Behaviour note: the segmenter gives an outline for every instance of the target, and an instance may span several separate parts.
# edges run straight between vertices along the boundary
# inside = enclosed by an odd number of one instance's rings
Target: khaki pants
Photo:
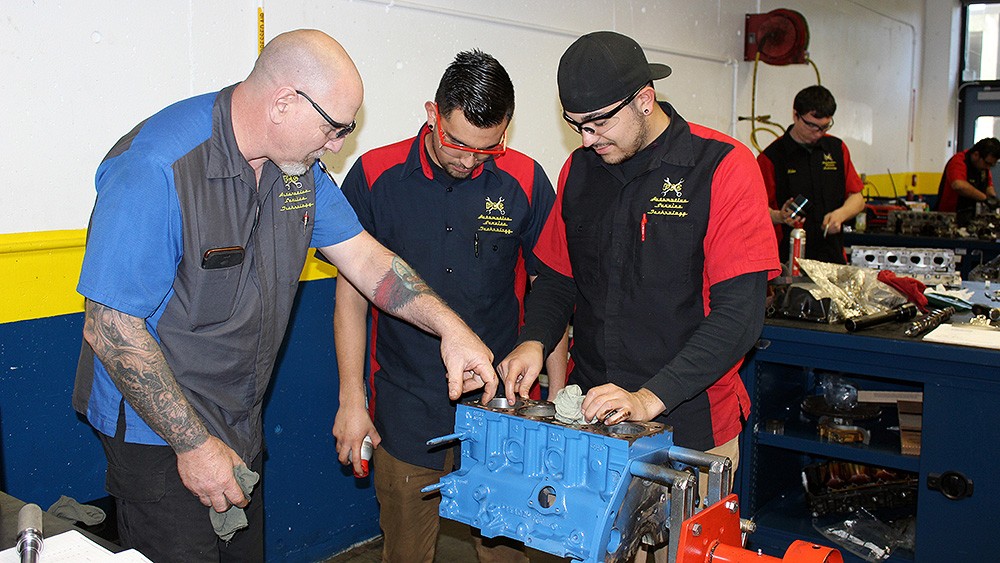
[[[727,457],[732,461],[731,480],[735,475],[739,460],[739,435],[737,437],[715,448],[709,449],[706,453]],[[635,563],[646,563],[651,554],[655,563],[667,563],[668,551],[666,547],[649,548],[641,546],[635,558]],[[703,473],[699,473],[699,496],[703,503],[707,497],[708,489],[708,479]],[[730,485],[732,488],[732,481]]]
[[[425,494],[420,492],[421,488],[436,483],[444,476],[450,472],[453,465],[453,450],[448,452],[442,470],[424,468],[406,463],[395,458],[378,447],[373,454],[373,477],[377,498],[380,505],[380,525],[384,534],[382,561],[386,563],[433,563],[440,526],[439,508],[440,496],[437,492]],[[504,538],[481,538],[477,530],[472,530],[480,563],[526,563],[528,560],[523,551],[523,545],[518,542]]]

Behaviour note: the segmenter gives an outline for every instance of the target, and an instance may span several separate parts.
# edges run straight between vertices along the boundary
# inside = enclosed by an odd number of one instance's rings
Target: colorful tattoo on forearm
[[[389,313],[397,313],[420,294],[435,295],[433,291],[426,283],[407,263],[397,256],[394,256],[390,268],[376,286],[373,298],[373,303]]]

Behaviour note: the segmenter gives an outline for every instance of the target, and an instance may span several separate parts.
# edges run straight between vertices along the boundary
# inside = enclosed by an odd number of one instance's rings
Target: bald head
[[[251,73],[245,81],[248,87],[263,90],[270,90],[277,86],[288,86],[308,92],[312,95],[325,97],[333,95],[346,97],[360,105],[363,92],[361,77],[355,65],[342,45],[327,34],[317,30],[304,29],[282,33],[268,42],[260,54]]]
[[[343,145],[343,135],[337,135],[353,122],[363,100],[363,86],[359,72],[344,48],[335,40],[323,32],[315,30],[297,30],[278,35],[267,44],[261,52],[249,76],[234,88],[232,95],[232,121],[235,137],[241,153],[258,173],[266,160],[274,162],[288,175],[302,174],[326,151],[338,152]]]

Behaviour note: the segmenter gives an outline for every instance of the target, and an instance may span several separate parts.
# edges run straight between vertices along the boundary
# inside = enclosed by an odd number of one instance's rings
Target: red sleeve
[[[967,181],[967,167],[965,161],[965,151],[961,151],[950,158],[946,165],[942,182],[944,184],[937,210],[944,212],[954,212],[956,209],[958,196],[952,186],[954,182],[958,180]]]
[[[774,164],[764,153],[760,153],[757,157],[757,163],[762,174],[764,184],[766,189],[768,206],[771,209],[780,209],[782,204],[777,203],[776,188],[776,177]],[[774,233],[775,239],[780,242],[782,238],[783,229],[781,224],[774,224],[770,219],[770,213],[768,213],[768,221],[772,226]]]
[[[854,166],[846,143],[842,143],[843,157],[845,164],[845,196],[849,196],[863,191],[863,184]]]
[[[706,290],[712,285],[748,273],[767,271],[769,280],[781,273],[776,240],[769,217],[765,184],[751,153],[745,146],[737,143],[716,169],[712,183],[709,222],[704,242]]]
[[[952,157],[947,164],[945,171],[946,179],[946,185],[950,187],[955,181],[968,181],[968,172],[965,160],[965,152],[963,151]]]
[[[562,214],[565,185],[573,157],[572,153],[561,169],[558,180],[556,198],[548,217],[534,248],[535,256],[549,267],[563,275],[572,277],[572,270],[569,258],[566,236],[566,228]]]
[[[766,189],[768,206],[772,209],[779,209],[780,207],[776,199],[776,191],[775,170],[773,162],[762,152],[757,157],[757,163],[760,169],[763,179],[764,185]]]

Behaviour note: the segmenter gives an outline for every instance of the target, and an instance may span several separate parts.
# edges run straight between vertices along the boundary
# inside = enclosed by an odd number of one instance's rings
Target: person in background
[[[484,386],[486,399],[494,394],[497,383],[490,350],[407,264],[364,232],[350,206],[317,161],[322,154],[341,150],[363,99],[363,82],[351,58],[338,42],[318,30],[298,30],[278,35],[265,46],[248,77],[236,85],[175,103],[139,124],[113,147],[99,167],[96,176],[97,199],[91,218],[78,291],[86,297],[84,337],[72,404],[96,429],[108,460],[106,488],[115,499],[121,543],[158,562],[263,561],[263,499],[259,488],[247,495],[263,467],[262,402],[286,328],[308,249],[315,246],[377,305],[439,336],[450,397]],[[248,527],[238,531],[215,528],[212,519],[235,506],[245,508]]]
[[[518,346],[497,366],[509,400],[526,393],[542,368],[544,356],[557,344],[572,313],[574,336],[572,381],[586,392],[582,407],[585,419],[614,424],[626,421],[655,421],[672,426],[675,445],[726,456],[738,465],[738,437],[751,405],[737,370],[762,330],[767,280],[780,272],[774,238],[766,217],[766,192],[752,154],[743,144],[719,132],[684,120],[669,103],[657,101],[653,81],[670,75],[667,65],[649,64],[641,47],[628,36],[600,30],[578,38],[560,58],[557,79],[564,120],[582,137],[582,145],[569,156],[560,174],[555,205],[534,251],[541,262]]]
[[[479,50],[459,52],[442,76],[434,100],[425,102],[426,120],[414,137],[369,151],[358,160],[345,178],[343,191],[366,230],[424,274],[427,285],[444,298],[501,359],[514,347],[520,327],[527,276],[537,269],[532,251],[554,199],[554,190],[539,163],[506,146],[507,131],[514,111],[514,87],[505,69],[495,58]],[[450,472],[457,461],[453,448],[428,449],[427,440],[454,432],[456,407],[445,393],[441,358],[434,339],[419,328],[400,320],[384,317],[373,307],[370,334],[365,323],[370,304],[349,282],[336,284],[335,337],[340,379],[340,404],[333,429],[340,461],[362,474],[360,448],[367,435],[375,447],[372,465],[384,539],[383,562],[433,562],[439,527],[439,495],[424,495],[421,490]],[[475,536],[480,561],[526,561],[521,544],[500,538],[486,539]],[[566,344],[552,356],[549,367],[550,394],[559,391],[566,377]],[[372,393],[366,407],[365,373],[366,342],[370,349],[367,381]]]
[[[782,136],[770,144],[757,158],[767,190],[770,219],[774,226],[782,263],[787,263],[789,251],[789,235],[792,228],[801,224],[806,234],[805,258],[840,264],[846,264],[842,232],[843,224],[864,210],[863,184],[853,165],[847,146],[842,140],[826,133],[833,127],[836,102],[829,90],[817,84],[797,92],[793,102],[793,123]],[[799,194],[809,199],[802,219],[792,216],[789,204]]]
[[[993,183],[991,171],[1000,157],[1000,140],[991,137],[978,140],[970,149],[956,153],[947,162],[938,190],[938,199],[935,207],[936,211],[956,213],[956,225],[966,226],[975,215],[977,203],[983,203],[995,208],[997,198],[996,189]]]

